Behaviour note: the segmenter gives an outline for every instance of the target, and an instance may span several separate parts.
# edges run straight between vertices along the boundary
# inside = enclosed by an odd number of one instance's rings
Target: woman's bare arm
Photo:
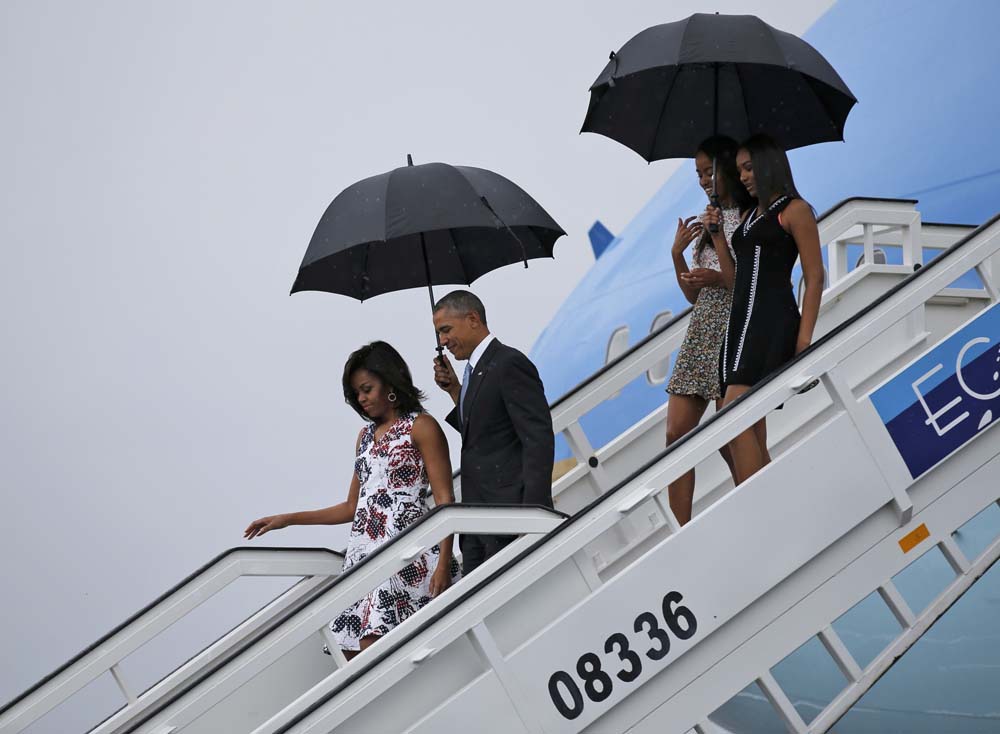
[[[688,265],[684,256],[684,250],[702,234],[701,223],[693,216],[684,220],[678,219],[674,242],[671,249],[671,254],[677,283],[686,299],[693,305],[696,301],[700,288],[688,283],[685,278],[689,271]]]
[[[348,523],[353,521],[357,505],[360,489],[360,483],[356,473],[352,473],[352,477],[349,489],[347,500],[332,506],[322,509],[281,514],[263,517],[251,522],[244,532],[244,538],[248,540],[262,535],[273,530],[277,530],[293,525],[314,525],[318,524],[331,525]],[[356,450],[360,445],[362,431],[357,438]]]
[[[796,355],[811,344],[814,330],[818,317],[824,282],[824,274],[817,222],[811,209],[805,201],[798,199],[792,202],[785,208],[780,217],[783,228],[792,235],[799,253],[805,286],[800,324],[796,347]]]
[[[436,506],[454,503],[452,471],[446,438],[440,426],[434,418],[426,414],[420,414],[414,421],[412,432],[413,443],[422,455]],[[452,580],[450,570],[453,554],[453,536],[450,535],[439,543],[440,555],[437,568],[431,580],[431,596],[436,596],[445,590]]]

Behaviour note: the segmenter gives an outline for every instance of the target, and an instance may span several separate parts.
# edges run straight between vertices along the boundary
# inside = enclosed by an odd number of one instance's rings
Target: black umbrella
[[[504,177],[485,169],[436,163],[414,166],[408,155],[408,166],[359,181],[341,192],[327,208],[312,237],[291,291],[322,291],[343,294],[363,301],[380,294],[426,285],[434,305],[433,285],[468,284],[487,272],[512,263],[553,256],[554,242],[566,232],[525,191]]]
[[[795,36],[773,28],[753,15],[698,14],[681,21],[651,27],[634,36],[615,54],[591,87],[590,105],[581,131],[600,133],[626,145],[648,161],[694,156],[698,144],[709,135],[724,134],[740,141],[757,132],[766,132],[787,150],[820,142],[843,140],[844,123],[856,99],[834,69],[812,46]]]

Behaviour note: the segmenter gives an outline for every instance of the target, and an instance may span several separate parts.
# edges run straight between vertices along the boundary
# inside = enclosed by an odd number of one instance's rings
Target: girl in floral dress
[[[686,334],[677,356],[668,386],[667,444],[674,442],[698,425],[710,401],[721,407],[722,395],[719,373],[719,358],[730,309],[732,282],[724,276],[712,241],[699,218],[691,217],[679,221],[671,253],[678,284],[687,299],[694,305]],[[708,196],[712,195],[713,167],[715,172],[715,189],[721,205],[720,235],[728,242],[739,224],[741,215],[751,204],[751,197],[740,182],[735,163],[738,144],[730,138],[719,136],[703,141],[696,155],[695,164],[700,184]],[[691,519],[695,477],[692,469],[669,485],[670,506],[682,526]],[[692,259],[693,269],[689,269],[683,251],[695,241]],[[720,452],[732,469],[728,450],[725,446]]]
[[[249,539],[289,525],[352,523],[343,570],[347,571],[426,513],[431,493],[437,505],[453,502],[452,473],[446,440],[439,424],[422,410],[423,394],[413,386],[410,371],[397,351],[385,342],[374,342],[352,353],[344,369],[343,384],[345,399],[368,423],[358,435],[354,472],[346,501],[325,509],[264,517],[249,524],[244,536]],[[364,649],[417,611],[459,578],[458,562],[452,556],[452,537],[447,537],[370,592],[331,623],[332,633],[349,658]]]

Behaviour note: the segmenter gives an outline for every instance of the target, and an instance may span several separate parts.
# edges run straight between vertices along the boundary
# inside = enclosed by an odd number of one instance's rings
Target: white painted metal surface
[[[450,505],[437,508],[335,581],[293,609],[240,648],[206,666],[192,660],[194,678],[177,671],[141,697],[137,705],[117,713],[92,731],[102,733],[146,730],[167,724],[186,732],[218,732],[220,725],[234,731],[248,731],[319,681],[343,671],[343,656],[324,667],[308,662],[323,658],[320,652],[328,622],[392,574],[409,564],[413,547],[428,548],[449,535],[461,532],[523,535],[469,577],[473,578],[529,547],[563,520],[561,515],[545,508],[523,507],[489,507]],[[447,603],[457,586],[445,591],[427,610]],[[419,650],[409,653],[420,660],[427,655]]]
[[[340,573],[343,556],[324,549],[236,549],[221,556],[28,693],[5,708],[0,717],[0,734],[16,733],[106,671],[121,679],[112,669],[124,657],[242,575],[309,575],[302,581],[140,695],[127,697],[127,704],[92,731],[97,732],[129,731],[140,725],[145,732],[165,726],[177,728],[191,725],[225,698],[238,691],[232,711],[217,710],[189,731],[249,730],[256,720],[300,693],[317,678],[346,663],[342,654],[323,656],[321,651],[328,622],[378,583],[407,564],[413,547],[426,548],[457,532],[526,534],[498,556],[497,563],[526,547],[561,521],[560,515],[544,508],[520,507],[486,508],[453,505],[436,509],[393,542],[342,577],[330,579]],[[172,700],[183,691],[184,701],[179,703]],[[262,686],[249,701],[240,701]]]
[[[821,222],[822,241],[832,243],[830,288],[826,291],[817,335],[831,334],[786,369],[664,453],[662,411],[655,411],[608,445],[594,449],[580,425],[581,416],[670,355],[681,344],[686,318],[668,325],[554,407],[553,420],[581,461],[553,487],[558,507],[575,513],[565,524],[543,509],[446,507],[344,578],[303,594],[267,627],[261,625],[200,656],[141,695],[122,689],[131,702],[94,732],[426,732],[466,728],[502,732],[708,732],[713,710],[755,680],[790,731],[825,731],[1000,553],[1000,539],[977,559],[965,559],[950,534],[999,495],[1000,444],[994,427],[914,481],[867,397],[874,387],[998,298],[994,266],[1000,258],[1000,223],[993,221],[899,288],[926,247],[945,247],[963,231],[922,224],[911,203],[851,199]],[[339,655],[314,661],[328,620],[406,562],[413,552],[455,532],[529,532],[349,663]],[[769,671],[811,636],[817,636],[845,676],[845,689],[818,718],[804,722]],[[901,635],[863,670],[830,627],[836,617],[876,590],[901,622]],[[955,572],[955,580],[927,610],[910,611],[889,580],[927,547],[939,547]],[[767,414],[774,462],[735,491],[718,466],[717,448]],[[681,531],[665,502],[667,484],[697,466],[699,492],[694,520]],[[875,246],[904,248],[904,266],[873,265],[869,251]],[[840,252],[857,239],[866,247],[865,264],[848,273]],[[0,732],[20,731],[27,699],[2,713]],[[959,276],[974,267],[986,283],[982,291],[948,289]],[[930,528],[917,553],[902,552],[899,541],[920,525]],[[72,686],[61,680],[47,695],[67,696]],[[799,397],[798,390],[818,377],[820,386]],[[121,658],[101,659],[104,672]],[[51,703],[34,701],[33,715]]]
[[[302,580],[258,611],[203,653],[199,662],[208,664],[232,645],[238,644],[281,612],[312,592],[326,580],[340,573],[343,561],[341,554],[325,549],[260,549],[238,548],[224,553],[182,582],[169,592],[61,668],[25,695],[6,706],[0,715],[0,732],[18,732],[106,672],[110,672],[123,694],[126,711],[136,709],[138,700],[118,666],[126,657],[243,576],[301,576]]]
[[[680,348],[690,318],[685,314],[660,332],[650,336],[600,375],[553,406],[553,428],[563,434],[578,463],[553,485],[556,508],[572,515],[660,452],[665,442],[666,403],[605,446],[592,447],[580,424],[580,419],[597,405],[614,397],[625,385],[643,376],[650,366],[666,360]],[[968,227],[939,225],[922,226],[912,201],[882,200],[856,198],[842,203],[820,218],[820,238],[834,258],[846,258],[846,246],[859,243],[865,227],[874,228],[874,243],[884,249],[901,249],[904,264],[866,264],[850,271],[833,269],[829,287],[825,290],[816,332],[818,338],[847,320],[883,293],[912,274],[914,263],[923,263],[924,251],[936,251],[949,247],[972,230]],[[728,471],[720,459],[699,468],[695,511],[718,499],[719,493],[732,487],[727,482]],[[789,433],[800,429],[807,417],[785,413],[771,421],[772,444],[779,444]],[[909,339],[908,347],[918,351],[929,332],[925,330],[922,314],[914,313],[907,334],[895,333],[889,336]],[[887,367],[882,350],[873,350],[883,364],[874,364],[867,355],[852,372],[859,372],[855,381],[878,379],[881,369]],[[989,302],[990,294],[985,290],[961,293],[968,310],[974,311]],[[959,324],[968,314],[955,313],[944,318],[956,318]],[[609,562],[603,552],[599,564]],[[944,292],[960,296],[954,288]]]
[[[254,732],[425,732],[476,720],[483,731],[607,732],[684,731],[703,724],[712,711],[752,681],[759,681],[790,731],[824,731],[838,715],[835,706],[807,725],[789,703],[769,670],[810,637],[819,634],[851,682],[838,701],[844,707],[879,677],[887,660],[909,642],[991,562],[990,550],[974,562],[961,559],[947,539],[953,531],[1000,495],[1000,485],[987,479],[998,467],[1000,447],[992,428],[916,481],[908,473],[866,396],[870,388],[932,344],[991,301],[985,288],[978,303],[947,307],[956,317],[931,330],[913,325],[957,277],[1000,251],[1000,223],[995,222],[814,348],[786,370],[585,509],[489,582],[468,588],[460,604],[423,622],[418,631],[353,663],[322,693],[296,702]],[[689,526],[675,533],[665,518],[647,524],[645,536],[636,541],[637,517],[664,512],[662,493],[669,481],[713,455],[716,447],[783,403],[815,402],[806,425],[790,435],[770,466],[702,511]],[[899,547],[899,539],[921,521],[932,528],[929,543],[939,544],[963,572],[929,611],[914,612],[894,593],[890,578],[914,559]],[[877,588],[887,598],[905,630],[877,661],[862,671],[829,627],[834,619]],[[587,548],[609,537],[628,549],[621,561],[587,573]],[[409,655],[418,647],[436,650],[425,675],[413,675]],[[792,397],[805,376],[820,376],[823,385],[804,397]],[[376,705],[384,695],[391,695],[392,708]]]

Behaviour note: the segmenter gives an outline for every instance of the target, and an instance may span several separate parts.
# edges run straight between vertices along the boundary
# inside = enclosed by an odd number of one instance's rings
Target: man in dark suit
[[[435,382],[452,397],[456,407],[445,420],[462,435],[461,464],[462,502],[478,503],[552,506],[551,484],[554,450],[552,421],[542,383],[534,365],[523,353],[498,341],[488,330],[484,305],[472,292],[459,290],[448,294],[435,305],[433,317],[439,341],[457,360],[467,360],[464,379],[460,382],[447,358],[435,359]],[[517,536],[461,535],[464,573],[468,573],[513,540]]]

